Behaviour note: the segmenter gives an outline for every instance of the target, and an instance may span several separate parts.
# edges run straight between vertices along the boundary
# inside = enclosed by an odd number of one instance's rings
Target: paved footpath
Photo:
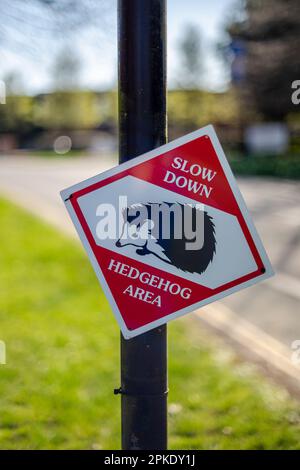
[[[249,288],[222,300],[205,309],[204,318],[210,323],[214,312],[214,319],[222,330],[227,328],[229,335],[238,328],[249,327],[248,331],[253,330],[254,339],[260,338],[261,347],[266,343],[276,346],[284,353],[286,358],[292,356],[291,343],[296,340],[300,340],[300,182],[257,178],[239,178],[239,185],[276,272],[276,276],[262,284]],[[59,191],[68,186],[110,168],[117,163],[116,159],[103,157],[84,157],[69,159],[65,158],[43,159],[20,156],[0,158],[0,193],[30,210],[72,236],[77,236],[59,196]]]

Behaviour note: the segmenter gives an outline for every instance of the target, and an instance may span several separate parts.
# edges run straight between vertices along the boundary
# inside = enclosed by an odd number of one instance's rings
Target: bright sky
[[[207,89],[222,90],[226,85],[228,77],[225,69],[215,50],[215,45],[222,37],[224,24],[231,11],[236,0],[168,0],[168,67],[169,83],[172,87],[179,65],[178,58],[178,43],[187,24],[198,25],[202,35],[204,69],[203,84]],[[99,44],[96,49],[92,45],[92,35],[87,32],[73,42],[75,48],[82,61],[81,82],[83,86],[93,89],[104,89],[109,88],[116,82],[117,72],[116,13],[116,0],[111,0],[112,12],[111,18],[104,24],[101,39],[97,38]],[[37,56],[31,56],[29,52],[25,54],[20,51],[4,51],[4,61],[1,61],[0,76],[3,77],[6,72],[14,70],[21,72],[25,90],[31,93],[46,91],[51,87],[51,65],[54,59],[54,55],[57,49],[48,47],[45,52]]]

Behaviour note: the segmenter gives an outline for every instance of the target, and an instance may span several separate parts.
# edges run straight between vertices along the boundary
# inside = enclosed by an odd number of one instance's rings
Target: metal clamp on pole
[[[166,0],[119,0],[118,7],[119,35],[119,116],[120,150],[120,163],[166,143],[167,128],[166,111]],[[162,450],[167,448],[167,340],[166,325],[127,341],[121,336],[121,388],[118,393],[121,393],[122,436],[122,449]]]
[[[163,397],[166,395],[168,395],[169,389],[168,389],[161,393],[138,393],[134,392],[134,396],[138,396],[136,395],[147,397]],[[127,392],[120,387],[115,389],[114,390],[114,395],[131,395],[130,392]]]

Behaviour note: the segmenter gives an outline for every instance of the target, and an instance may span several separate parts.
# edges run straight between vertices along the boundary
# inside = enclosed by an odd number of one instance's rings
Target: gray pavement
[[[222,300],[220,304],[257,327],[289,348],[294,340],[300,339],[300,182],[255,178],[239,178],[239,185],[276,272],[275,277],[261,284],[244,290]],[[103,156],[69,159],[65,158],[45,159],[32,158],[21,156],[0,157],[0,193],[28,209],[71,235],[77,236],[59,196],[60,190],[83,179],[101,172],[117,164],[116,158],[108,158]]]

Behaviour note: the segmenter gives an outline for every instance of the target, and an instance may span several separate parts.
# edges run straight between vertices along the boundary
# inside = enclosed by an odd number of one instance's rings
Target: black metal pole
[[[125,161],[165,143],[167,134],[166,105],[166,0],[119,0],[118,7],[119,33],[119,106],[120,164]],[[135,449],[158,450],[167,448],[167,336],[166,325],[126,341],[121,334],[121,384],[122,446],[124,450]],[[141,304],[141,314],[144,309]]]

